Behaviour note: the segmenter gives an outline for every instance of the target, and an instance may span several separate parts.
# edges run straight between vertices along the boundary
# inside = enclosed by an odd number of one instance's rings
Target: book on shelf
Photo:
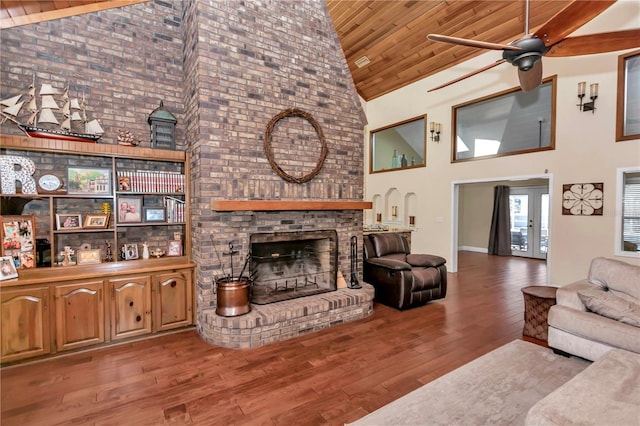
[[[169,196],[164,196],[163,200],[166,211],[167,221],[169,223],[181,223],[185,221],[185,204],[184,200]]]
[[[119,190],[126,192],[151,193],[184,193],[185,185],[185,175],[179,172],[159,171],[152,171],[138,170],[134,171],[126,170],[119,170],[117,173]]]

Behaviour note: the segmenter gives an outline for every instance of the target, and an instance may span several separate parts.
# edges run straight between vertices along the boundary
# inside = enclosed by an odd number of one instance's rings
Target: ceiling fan
[[[528,92],[538,87],[542,80],[542,56],[563,57],[585,55],[628,49],[640,46],[640,29],[627,30],[571,37],[567,36],[615,3],[615,0],[579,1],[572,2],[546,22],[533,34],[529,34],[529,0],[525,4],[525,36],[508,44],[492,43],[428,33],[427,39],[434,41],[466,46],[503,51],[501,59],[489,65],[429,90],[429,92],[443,88],[507,62],[517,67],[520,85],[523,91]]]

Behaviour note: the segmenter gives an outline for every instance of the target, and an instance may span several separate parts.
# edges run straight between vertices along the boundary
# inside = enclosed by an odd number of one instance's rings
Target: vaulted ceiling
[[[438,43],[426,39],[427,34],[432,33],[496,43],[507,43],[523,36],[525,27],[525,1],[457,0],[326,0],[327,5],[342,46],[358,92],[366,100],[370,100],[486,52],[482,49]],[[5,28],[59,18],[142,2],[146,0],[0,0],[0,28]],[[571,2],[570,0],[531,0],[529,28],[531,32]],[[370,62],[360,69],[355,63],[366,56]],[[500,52],[496,52],[496,59],[500,59]]]
[[[334,25],[339,37],[358,92],[367,101],[434,74],[487,51],[482,49],[433,42],[426,39],[427,34],[432,33],[496,43],[506,43],[522,37],[525,31],[525,1],[451,0],[413,0],[395,1],[326,0]],[[545,22],[572,1],[566,0],[532,0],[530,8],[529,33]],[[360,69],[355,62],[366,56],[371,61]],[[501,59],[501,52],[496,52],[496,60]]]

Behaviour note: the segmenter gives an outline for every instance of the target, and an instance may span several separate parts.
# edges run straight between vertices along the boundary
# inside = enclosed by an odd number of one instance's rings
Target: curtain
[[[510,213],[509,202],[509,186],[501,186],[494,186],[494,202],[488,249],[488,253],[493,255],[506,256],[511,255]]]

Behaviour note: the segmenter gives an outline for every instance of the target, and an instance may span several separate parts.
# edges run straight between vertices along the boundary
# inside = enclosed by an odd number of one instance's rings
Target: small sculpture
[[[105,256],[105,260],[106,262],[110,262],[113,261],[113,256],[111,246],[111,244],[107,239],[106,243]]]
[[[143,243],[143,247],[142,258],[145,259],[149,259],[150,255],[148,244],[149,243],[145,242]]]
[[[71,257],[74,253],[74,250],[69,246],[65,246],[64,248],[63,255],[64,257],[62,263],[63,266],[67,266],[71,264]]]

